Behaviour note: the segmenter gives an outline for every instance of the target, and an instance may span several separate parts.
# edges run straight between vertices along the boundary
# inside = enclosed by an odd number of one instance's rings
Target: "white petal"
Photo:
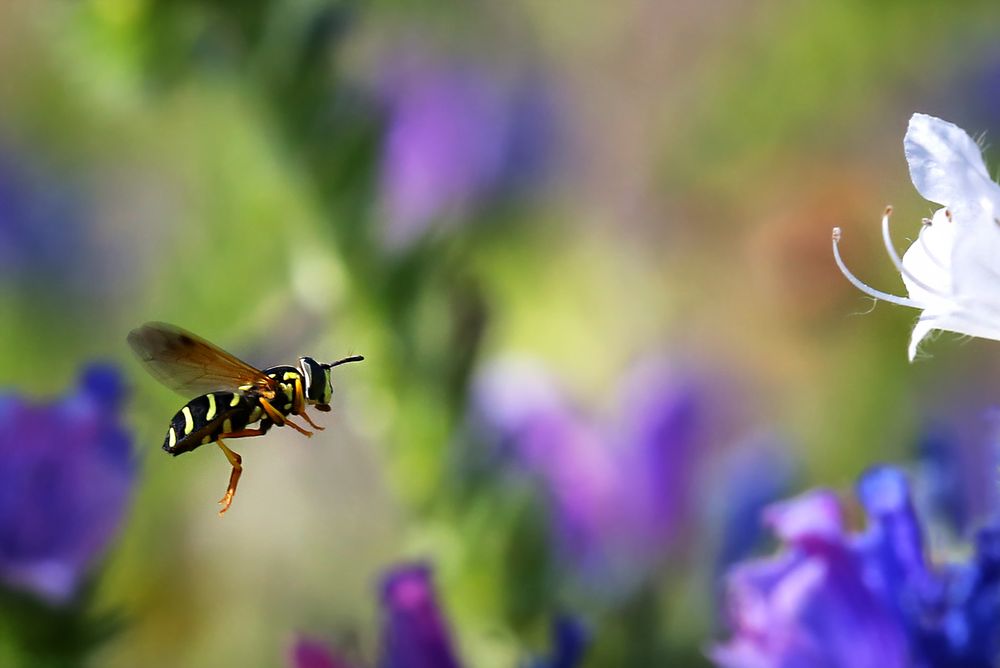
[[[952,124],[930,116],[915,114],[911,119],[904,144],[913,182],[923,196],[948,207],[947,223],[939,224],[941,211],[936,216],[926,245],[932,249],[934,258],[944,263],[946,271],[951,271],[950,293],[960,309],[979,323],[995,321],[1000,306],[1000,187],[989,178],[979,147],[963,130]],[[951,237],[950,264],[944,256],[949,232]],[[930,281],[907,263],[903,264],[924,282]],[[972,314],[970,304],[974,304],[976,312]],[[914,260],[919,262],[920,256],[916,252]],[[940,278],[931,271],[928,276]],[[939,282],[934,287],[945,285]]]
[[[919,236],[911,245],[902,258],[902,264],[906,271],[901,274],[910,298],[926,304],[931,303],[935,300],[948,299],[952,297],[952,259],[956,227],[947,217],[945,209],[941,209],[935,215],[932,221],[921,229]]]
[[[930,332],[936,328],[933,318],[922,316],[918,321],[911,335],[911,339],[908,349],[908,358],[910,362],[914,361],[920,343]]]
[[[953,291],[957,298],[974,301],[991,310],[1000,310],[1000,226],[992,212],[977,208],[952,212],[955,223],[956,235],[952,256],[952,277]]]
[[[965,131],[955,125],[934,117],[922,114],[915,114],[911,117],[904,141],[905,153],[913,183],[922,196],[931,201],[954,208],[961,202],[977,200],[984,190],[997,187],[990,179],[983,160],[980,148]]]
[[[964,335],[1000,341],[1000,312],[993,312],[975,306],[959,311],[938,312],[926,311],[921,315],[911,335],[911,339],[908,351],[910,362],[914,359],[920,342],[933,330],[942,330]]]

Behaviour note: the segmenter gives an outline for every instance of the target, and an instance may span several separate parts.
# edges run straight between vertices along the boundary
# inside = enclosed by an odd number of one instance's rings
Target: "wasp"
[[[243,469],[241,456],[229,448],[223,440],[263,436],[274,426],[288,426],[308,437],[314,433],[293,422],[291,416],[302,417],[313,429],[322,430],[306,413],[307,406],[329,413],[332,393],[331,369],[342,364],[363,361],[362,355],[353,355],[331,363],[320,363],[310,357],[299,357],[298,366],[282,365],[260,370],[198,336],[179,327],[161,322],[149,322],[129,332],[127,340],[149,372],[163,384],[185,396],[198,395],[181,408],[171,421],[162,448],[174,457],[211,443],[217,444],[232,467],[229,483],[220,503],[222,516],[231,505]]]

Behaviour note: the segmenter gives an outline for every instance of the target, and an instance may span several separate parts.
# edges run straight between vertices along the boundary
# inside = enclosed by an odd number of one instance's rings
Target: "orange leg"
[[[294,410],[295,413],[302,416],[310,426],[317,430],[324,430],[325,428],[313,422],[306,412],[306,404],[301,379],[296,378],[295,382],[294,405],[295,409]]]
[[[325,430],[325,427],[319,425],[313,422],[310,417],[306,414],[304,410],[299,414],[307,421],[307,423],[311,426],[317,430]]]
[[[259,398],[259,402],[267,415],[278,427],[287,425],[306,436],[311,437],[313,433],[290,421],[274,408],[267,399]]]
[[[226,492],[219,502],[223,506],[219,513],[220,518],[227,511],[231,504],[235,494],[238,482],[242,473],[242,460],[240,455],[230,450],[220,438],[217,443],[232,466],[232,471]]]
[[[225,494],[219,502],[223,506],[219,513],[220,518],[227,511],[231,504],[235,494],[239,479],[242,473],[242,457],[227,447],[222,440],[222,437],[233,438],[249,437],[263,435],[266,431],[262,429],[245,429],[240,431],[222,434],[216,441],[225,456],[232,466],[232,470],[228,486]]]

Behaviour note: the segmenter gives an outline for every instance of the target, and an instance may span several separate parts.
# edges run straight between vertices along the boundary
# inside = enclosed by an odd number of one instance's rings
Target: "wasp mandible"
[[[305,412],[309,406],[328,413],[332,394],[331,369],[336,366],[365,359],[360,355],[352,355],[331,363],[320,363],[310,357],[300,357],[298,366],[282,365],[260,370],[194,334],[167,323],[151,322],[129,332],[128,342],[151,374],[166,386],[185,396],[200,394],[190,401],[172,418],[162,448],[175,456],[215,442],[233,467],[226,492],[219,502],[222,506],[220,517],[230,507],[243,469],[241,456],[229,448],[223,440],[264,435],[273,426],[288,426],[308,437],[314,434],[292,421],[289,416],[301,416],[313,429],[322,430]]]

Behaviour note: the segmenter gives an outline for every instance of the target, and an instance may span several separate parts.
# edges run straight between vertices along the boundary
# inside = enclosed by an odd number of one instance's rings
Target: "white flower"
[[[901,297],[877,290],[860,281],[847,268],[839,255],[840,228],[833,229],[833,252],[838,266],[851,283],[872,297],[922,310],[912,334],[908,359],[913,360],[920,342],[933,330],[943,330],[1000,341],[1000,186],[989,177],[979,147],[961,128],[937,118],[922,114],[913,114],[903,144],[912,182],[923,197],[943,206],[930,220],[926,220],[917,238],[900,260],[889,235],[891,207],[886,209],[882,223],[885,246],[907,289],[908,297]]]

